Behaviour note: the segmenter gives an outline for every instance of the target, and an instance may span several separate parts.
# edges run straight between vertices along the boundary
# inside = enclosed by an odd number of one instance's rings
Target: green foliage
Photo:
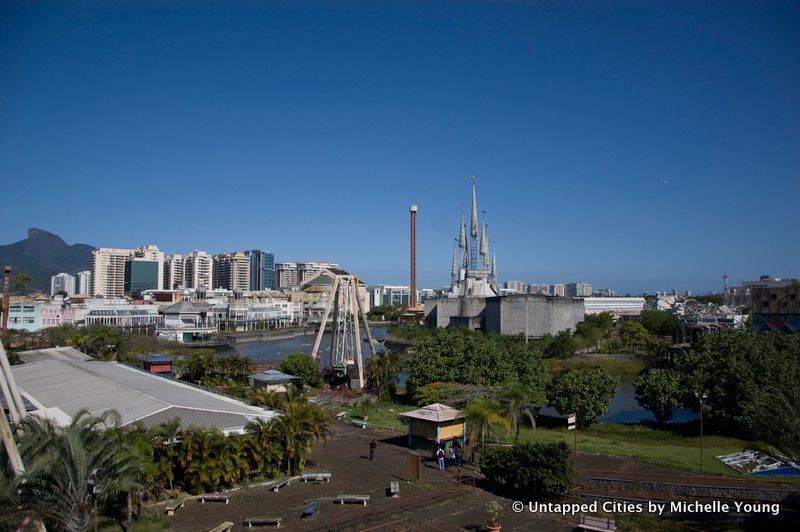
[[[463,412],[467,419],[470,437],[470,446],[474,446],[477,442],[479,436],[481,447],[485,445],[485,436],[493,431],[494,427],[498,426],[509,429],[509,422],[502,414],[502,409],[499,401],[483,399],[478,399],[469,404]]]
[[[300,352],[296,352],[288,355],[282,360],[279,366],[279,370],[287,374],[299,377],[301,386],[319,387],[322,381],[321,374],[318,362],[310,355]]]
[[[368,320],[378,320],[395,321],[399,319],[402,314],[402,308],[389,305],[382,305],[380,306],[372,307],[367,314]]]
[[[748,332],[725,331],[717,333],[701,335],[690,349],[686,350],[677,361],[676,367],[680,374],[684,393],[689,396],[699,393],[705,394],[704,412],[710,422],[740,430],[750,434],[755,433],[763,413],[764,405],[773,405],[779,402],[780,393],[792,393],[800,388],[800,335],[784,335],[776,334],[758,335]]]
[[[30,275],[24,272],[19,272],[15,274],[11,281],[11,285],[12,289],[15,293],[22,293],[26,292],[28,285],[33,279]]]
[[[369,384],[377,393],[380,399],[386,399],[394,392],[394,383],[397,375],[402,368],[402,360],[400,356],[396,351],[390,350],[385,350],[378,353],[367,361],[367,367],[369,370]]]
[[[413,393],[413,397],[416,404],[420,406],[425,406],[430,404],[442,402],[442,393],[446,383],[438,382],[434,382],[429,384],[415,388]]]
[[[485,510],[487,515],[487,519],[486,523],[487,527],[496,527],[500,526],[500,521],[505,514],[504,508],[502,504],[497,501],[493,500],[489,501],[485,504]]]
[[[619,332],[619,338],[623,345],[631,348],[642,347],[646,346],[650,339],[650,334],[641,323],[634,321],[626,321],[621,325]]]
[[[409,391],[415,395],[418,388],[436,382],[449,382],[462,384],[491,385],[501,385],[513,380],[525,383],[531,387],[542,387],[547,379],[540,353],[533,349],[528,349],[516,338],[505,337],[498,335],[486,335],[480,332],[459,328],[429,330],[415,340],[413,348],[414,355],[406,364]]]
[[[660,336],[673,336],[677,330],[677,321],[670,311],[658,310],[643,310],[640,316],[640,323],[650,334]]]
[[[652,412],[659,424],[664,424],[672,418],[672,409],[682,406],[684,393],[681,387],[680,375],[673,370],[649,369],[635,381],[636,398],[640,405]]]
[[[539,346],[546,357],[568,358],[574,355],[577,348],[577,345],[570,330],[562,330],[557,335],[553,336],[549,334],[545,334],[539,341]]]
[[[573,472],[569,448],[564,442],[550,444],[546,443],[528,443],[516,444],[510,448],[487,448],[480,454],[480,470],[492,484],[535,500],[550,499],[568,491],[572,485]]]
[[[586,315],[583,322],[576,324],[575,339],[578,349],[583,349],[597,346],[600,341],[608,335],[613,326],[613,316],[609,313],[594,314]]]
[[[595,417],[607,414],[618,384],[618,380],[610,376],[606,370],[601,368],[594,368],[578,369],[570,368],[553,379],[548,390],[548,404],[564,415],[576,413],[578,425],[582,427],[587,427],[593,422]]]
[[[510,426],[514,431],[514,442],[518,442],[521,423],[523,416],[527,416],[533,429],[536,428],[534,411],[545,399],[544,389],[533,389],[528,387],[521,383],[515,382],[511,382],[504,389],[501,395],[501,403]]]

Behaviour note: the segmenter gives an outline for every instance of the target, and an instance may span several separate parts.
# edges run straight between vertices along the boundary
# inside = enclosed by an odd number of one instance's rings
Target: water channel
[[[288,354],[299,351],[310,353],[315,340],[315,334],[307,334],[273,339],[238,342],[230,347],[216,351],[220,354],[227,355],[235,353],[249,357],[256,361],[278,362]],[[634,384],[635,376],[622,376],[608,414],[599,418],[605,421],[628,424],[637,424],[643,421],[655,421],[654,416],[636,401]],[[674,409],[671,423],[679,423],[697,420],[698,414],[690,410]],[[325,333],[320,346],[320,363],[326,362],[330,351],[331,334]],[[372,355],[366,336],[362,330],[362,355],[365,361]],[[374,340],[384,340],[387,335],[387,328],[370,328]],[[553,410],[545,406],[541,413],[547,415],[559,415]],[[381,345],[377,342],[376,350],[380,351]]]

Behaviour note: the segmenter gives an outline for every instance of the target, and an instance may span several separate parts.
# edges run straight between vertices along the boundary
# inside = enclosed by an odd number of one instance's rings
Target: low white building
[[[584,313],[588,315],[604,313],[611,313],[614,317],[629,316],[638,316],[645,308],[646,300],[642,297],[583,297],[584,305]]]

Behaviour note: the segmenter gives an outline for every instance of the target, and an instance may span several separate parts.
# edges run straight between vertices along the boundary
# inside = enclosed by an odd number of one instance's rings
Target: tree
[[[632,348],[644,346],[648,343],[650,336],[647,330],[641,323],[633,321],[627,321],[622,324],[619,333],[619,338],[623,345]]]
[[[211,375],[215,370],[217,366],[216,358],[213,351],[198,351],[190,354],[187,358],[186,365],[186,369],[188,373],[188,378],[193,381],[201,381],[206,377]]]
[[[26,292],[28,285],[33,279],[30,275],[24,272],[18,272],[12,279],[11,283],[12,285],[12,290],[17,293],[22,293]]]
[[[553,379],[548,391],[548,404],[557,410],[560,414],[565,415],[573,413],[577,413],[577,422],[580,427],[588,427],[596,417],[607,413],[616,390],[618,383],[617,379],[611,377],[604,368],[587,368],[581,369],[569,368]]]
[[[672,418],[672,410],[683,405],[683,392],[680,381],[680,375],[673,370],[649,369],[635,381],[636,398],[640,405],[652,412],[659,424],[664,424]]]
[[[285,401],[282,407],[282,413],[270,421],[269,432],[278,445],[282,457],[284,461],[286,473],[292,475],[302,471],[306,458],[310,453],[314,442],[327,439],[332,434],[332,426],[329,418],[324,411],[312,407],[301,393],[291,387],[284,395]]]
[[[576,343],[570,330],[566,329],[561,331],[549,340],[543,350],[544,356],[549,357],[567,358],[574,355],[577,347]]]
[[[387,398],[393,392],[394,384],[397,374],[402,369],[402,360],[400,356],[396,351],[390,350],[385,350],[378,353],[367,361],[367,366],[370,370],[369,381],[372,387],[376,390],[379,397],[383,399]]]
[[[774,405],[780,401],[779,393],[800,389],[800,335],[765,334],[757,335],[750,332],[724,331],[716,333],[700,335],[691,348],[684,351],[675,366],[680,375],[683,391],[686,396],[693,396],[697,393],[705,394],[704,413],[709,422],[748,434],[755,434],[762,420],[764,405]]]
[[[493,426],[500,426],[506,429],[510,427],[507,419],[501,415],[501,404],[497,401],[482,399],[478,399],[470,404],[464,411],[468,424],[471,428],[470,437],[470,446],[475,446],[479,436],[481,448],[485,446],[485,436],[492,431]]]
[[[142,485],[143,470],[141,464],[142,458],[118,431],[119,415],[110,410],[99,417],[90,416],[84,410],[79,412],[67,427],[58,427],[49,420],[28,416],[19,424],[23,435],[20,442],[20,451],[26,466],[16,511],[47,523],[49,527],[71,531],[84,531],[89,528],[96,498],[101,502],[114,499],[120,492],[127,492]]]
[[[300,386],[320,387],[322,381],[321,374],[318,362],[310,355],[300,352],[295,352],[286,356],[280,363],[279,368],[282,372],[298,377]]]
[[[533,409],[544,401],[544,395],[542,387],[535,390],[530,387],[518,382],[512,382],[507,385],[501,396],[501,400],[510,426],[514,431],[514,443],[518,441],[522,416],[527,416],[530,422],[532,428],[536,428],[535,418]]]
[[[650,334],[658,336],[674,336],[678,326],[677,321],[671,312],[662,310],[642,310],[640,317],[640,323]]]
[[[572,485],[573,471],[569,447],[563,442],[557,443],[529,443],[515,444],[512,448],[504,447],[488,448],[483,451],[480,458],[480,469],[490,483],[537,500],[552,498],[568,491]]]

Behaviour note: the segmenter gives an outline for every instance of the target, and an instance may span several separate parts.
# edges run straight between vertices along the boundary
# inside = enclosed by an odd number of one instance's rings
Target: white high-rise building
[[[148,245],[134,249],[133,257],[156,262],[157,264],[157,281],[158,285],[156,289],[161,290],[165,288],[163,283],[164,271],[165,255],[156,245]]]
[[[91,271],[82,271],[77,273],[77,288],[76,293],[86,295],[91,295],[93,290],[92,281],[92,275]]]
[[[179,254],[174,254],[166,257],[164,265],[162,284],[163,290],[172,290],[178,287],[184,287],[184,257]]]
[[[51,277],[51,287],[50,296],[54,295],[60,292],[64,292],[68,295],[75,295],[75,277],[67,273],[60,273]]]
[[[92,252],[92,267],[93,295],[107,298],[122,297],[124,293],[125,263],[133,256],[134,250],[130,249],[114,248],[100,248]]]
[[[185,288],[196,289],[201,288],[212,289],[213,271],[212,267],[213,263],[212,258],[204,251],[196,250],[188,253],[184,259],[184,276]]]
[[[213,287],[231,290],[249,290],[249,282],[250,278],[249,271],[250,262],[249,257],[242,252],[217,254],[213,258]]]

